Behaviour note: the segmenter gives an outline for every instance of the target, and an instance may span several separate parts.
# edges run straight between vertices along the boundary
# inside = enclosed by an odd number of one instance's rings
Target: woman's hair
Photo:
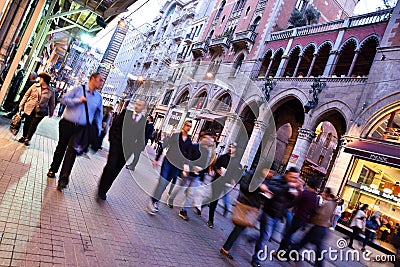
[[[363,211],[364,211],[370,206],[367,204],[363,204],[361,208],[359,209]]]

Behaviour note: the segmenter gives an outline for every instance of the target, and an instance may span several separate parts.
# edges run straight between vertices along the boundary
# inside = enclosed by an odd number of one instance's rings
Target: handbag
[[[14,136],[17,135],[20,129],[21,125],[22,117],[20,113],[18,113],[12,118],[11,123],[9,129],[10,131]]]
[[[75,134],[75,135],[72,139],[72,145],[77,154],[78,155],[82,155],[84,153],[88,152],[89,148],[89,146],[92,150],[96,151],[100,149],[100,144],[99,146],[100,141],[99,130],[96,123],[89,124],[89,119],[87,102],[84,103],[85,107],[86,119],[87,123],[79,132]],[[86,85],[82,85],[84,95],[86,98],[85,86]]]
[[[253,207],[249,205],[244,204],[238,201],[237,200],[236,204],[233,209],[232,214],[232,222],[237,225],[242,226],[251,227],[255,225],[257,221],[259,213],[259,209],[257,207]]]

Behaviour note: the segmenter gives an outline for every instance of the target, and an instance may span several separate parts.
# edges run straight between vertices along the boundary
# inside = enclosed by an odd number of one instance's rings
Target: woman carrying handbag
[[[38,125],[45,116],[52,116],[55,108],[55,92],[49,85],[51,77],[47,72],[43,72],[38,75],[39,79],[38,83],[31,86],[25,94],[19,106],[19,112],[23,111],[23,116],[25,119],[23,129],[23,136],[17,141],[25,144],[26,146],[30,146],[30,141],[37,128]]]
[[[259,213],[258,213],[260,206],[262,197],[260,193],[271,194],[266,187],[260,187],[256,190],[252,192],[249,192],[249,186],[254,176],[250,173],[246,172],[246,175],[241,179],[240,184],[240,190],[236,205],[233,210],[232,216],[232,220],[234,224],[234,229],[233,229],[225,243],[219,251],[228,258],[233,260],[233,256],[228,252],[232,247],[234,243],[246,227],[250,226],[250,227],[254,226],[258,218]],[[274,175],[274,170],[266,168],[262,168],[262,174],[254,174],[255,176],[264,177],[264,180],[268,179]]]

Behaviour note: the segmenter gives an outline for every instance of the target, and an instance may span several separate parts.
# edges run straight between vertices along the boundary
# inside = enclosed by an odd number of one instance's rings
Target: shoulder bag
[[[233,209],[232,214],[232,222],[235,224],[240,226],[253,227],[256,223],[258,219],[259,213],[259,209],[256,207],[251,206],[237,201],[236,204]]]

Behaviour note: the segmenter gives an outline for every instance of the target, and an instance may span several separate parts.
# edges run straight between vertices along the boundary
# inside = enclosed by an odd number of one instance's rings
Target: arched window
[[[163,99],[162,104],[163,105],[168,105],[171,99],[171,98],[173,91],[174,90],[170,90],[166,92]]]
[[[193,107],[197,110],[202,108],[206,106],[207,102],[207,92],[205,91],[193,99],[192,106]]]
[[[225,93],[220,97],[218,98],[217,103],[215,109],[215,110],[225,112],[229,112],[232,105],[232,99],[230,94],[229,93]]]
[[[270,63],[272,55],[272,53],[271,51],[267,51],[269,52],[264,56],[258,75],[258,77],[262,77],[266,75],[266,71],[268,70],[268,67]]]
[[[236,76],[238,72],[239,72],[244,59],[244,55],[242,54],[240,54],[237,58],[235,62],[233,68],[231,76],[232,74],[232,76]]]
[[[220,16],[223,10],[226,3],[226,1],[224,0],[221,4],[221,5],[217,12],[215,19],[218,19]]]
[[[391,142],[400,143],[400,108],[388,114],[379,121],[372,129],[369,135],[369,137],[374,139],[383,140]]]
[[[250,24],[249,30],[253,31],[255,32],[260,22],[261,18],[259,15],[258,17],[256,17],[251,25]]]
[[[189,92],[187,89],[180,97],[176,103],[176,105],[186,104],[188,102],[189,98]]]

